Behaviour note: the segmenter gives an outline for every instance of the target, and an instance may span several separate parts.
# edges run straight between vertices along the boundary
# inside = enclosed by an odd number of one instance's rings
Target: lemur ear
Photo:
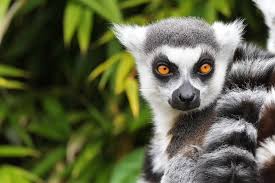
[[[113,26],[113,30],[115,34],[118,39],[129,51],[133,52],[137,52],[142,51],[146,35],[146,27],[142,26],[132,25],[124,25],[114,24]]]
[[[226,48],[230,50],[235,50],[242,40],[242,36],[244,28],[245,27],[242,20],[237,20],[233,22],[228,24],[225,24],[221,22],[215,22],[212,26],[213,30],[214,28],[216,38],[218,42],[222,48]]]

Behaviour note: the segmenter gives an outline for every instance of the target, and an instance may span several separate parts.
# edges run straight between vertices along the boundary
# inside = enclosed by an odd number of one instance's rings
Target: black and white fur
[[[114,29],[118,38],[127,49],[132,53],[136,60],[139,76],[141,93],[150,105],[154,115],[154,134],[147,155],[145,165],[145,170],[140,182],[160,182],[163,174],[169,164],[169,160],[179,154],[187,154],[193,156],[193,146],[200,146],[206,133],[214,121],[216,115],[213,107],[222,91],[227,71],[232,62],[233,55],[235,50],[240,43],[243,26],[240,21],[236,21],[230,24],[225,24],[218,22],[210,25],[199,19],[193,18],[179,18],[166,20],[147,26],[137,26],[115,25]],[[187,81],[195,88],[200,91],[200,104],[197,108],[190,110],[180,110],[176,109],[170,105],[169,101],[172,97],[174,92],[184,84]],[[178,76],[165,81],[158,78],[154,75],[154,61],[164,54],[168,61],[177,67]],[[214,59],[214,70],[210,77],[205,78],[201,78],[194,73],[194,69],[201,57],[206,53]]]
[[[139,75],[141,93],[150,105],[153,111],[155,128],[153,137],[145,159],[145,165],[143,174],[139,182],[161,183],[172,182],[256,182],[259,180],[257,161],[254,156],[257,142],[257,127],[260,120],[260,111],[264,110],[265,101],[273,96],[268,92],[266,85],[272,87],[272,79],[268,76],[272,75],[273,62],[275,62],[272,55],[246,45],[240,46],[243,27],[241,22],[237,21],[230,24],[224,24],[219,22],[209,25],[201,20],[193,18],[167,19],[149,26],[135,26],[115,25],[116,36],[134,56],[137,62],[137,67]],[[181,110],[173,108],[169,103],[174,91],[181,87],[186,80],[200,92],[200,105],[196,108],[189,110]],[[167,60],[177,66],[178,77],[163,81],[156,77],[153,72],[154,61],[164,54]],[[193,75],[194,67],[204,53],[211,55],[215,62],[215,69],[213,74],[205,80]],[[259,72],[254,72],[254,66],[263,63]],[[250,82],[245,82],[236,77],[239,73]],[[266,75],[265,69],[271,70],[266,78],[258,79]],[[224,88],[227,88],[225,95],[219,99]],[[232,69],[229,73],[228,78],[225,83],[226,75],[230,69],[232,64]],[[246,112],[252,112],[256,116],[250,117]],[[252,103],[248,107],[242,104]],[[249,66],[246,70],[242,65]],[[256,55],[251,56],[250,52]],[[252,61],[247,57],[251,57]]]

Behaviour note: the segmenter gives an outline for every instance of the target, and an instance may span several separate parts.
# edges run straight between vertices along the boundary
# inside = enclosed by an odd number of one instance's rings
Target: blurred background
[[[109,183],[135,183],[143,162],[144,146],[148,144],[152,126],[150,122],[151,116],[149,108],[139,95],[137,78],[133,59],[119,44],[110,30],[111,22],[124,23],[147,24],[154,21],[173,16],[196,16],[204,18],[210,23],[216,20],[229,21],[239,18],[244,18],[247,25],[245,39],[264,47],[267,33],[262,16],[250,0],[98,0],[0,0],[0,179],[1,183]]]

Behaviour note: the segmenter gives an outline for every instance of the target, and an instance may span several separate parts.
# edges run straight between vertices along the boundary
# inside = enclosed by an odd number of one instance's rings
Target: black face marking
[[[191,84],[189,81],[185,81],[180,87],[173,92],[172,97],[168,102],[171,106],[172,107],[179,110],[186,111],[194,109],[200,106],[200,91],[193,86]]]
[[[171,79],[173,78],[177,78],[179,75],[178,67],[173,63],[169,61],[168,57],[162,54],[159,55],[154,58],[154,60],[152,66],[152,71],[155,77],[159,80],[163,82],[167,82]],[[170,71],[168,75],[162,75],[158,73],[157,69],[160,65],[164,65],[168,67]]]
[[[210,25],[204,21],[197,18],[192,18],[173,18],[161,21],[157,23],[150,25],[147,32],[144,48],[145,53],[149,53],[155,49],[163,45],[167,45],[177,47],[195,47],[200,44],[205,44],[211,46],[214,50],[219,49],[219,46],[214,35],[214,31]]]
[[[196,64],[194,65],[193,70],[192,76],[194,77],[198,77],[199,78],[203,81],[205,81],[211,78],[212,77],[215,70],[215,63],[214,58],[211,54],[207,52],[203,52],[200,57],[200,58]],[[199,72],[199,68],[204,64],[210,64],[212,68],[211,67],[211,71],[207,74],[203,74]]]

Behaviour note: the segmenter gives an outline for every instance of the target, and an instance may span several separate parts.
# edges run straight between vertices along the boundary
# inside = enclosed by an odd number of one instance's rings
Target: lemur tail
[[[264,183],[274,183],[275,181],[275,91],[271,90],[269,95],[266,99],[261,111],[260,116],[260,120],[258,130],[258,142],[259,146],[256,152],[256,157],[258,165],[260,170],[261,178],[262,178]]]
[[[252,147],[252,143],[243,143],[243,146],[240,148],[247,150],[256,156],[256,161],[258,165],[260,175],[260,179],[265,183],[275,183],[275,92],[274,88],[267,90],[264,88],[257,88],[252,90],[248,90],[236,89],[225,94],[219,101],[217,107],[219,117],[220,116],[229,119],[243,120],[254,126],[257,131],[258,136],[257,139],[257,146]],[[240,137],[243,139],[247,139],[243,137],[249,136],[249,130],[247,135]],[[254,140],[250,138],[250,141],[246,142],[251,142]],[[232,138],[235,138],[232,134]],[[257,148],[255,153],[255,147]]]
[[[265,22],[269,29],[269,35],[267,45],[268,50],[273,53],[275,53],[275,11],[274,0],[253,0],[258,8],[261,10],[264,16]]]

